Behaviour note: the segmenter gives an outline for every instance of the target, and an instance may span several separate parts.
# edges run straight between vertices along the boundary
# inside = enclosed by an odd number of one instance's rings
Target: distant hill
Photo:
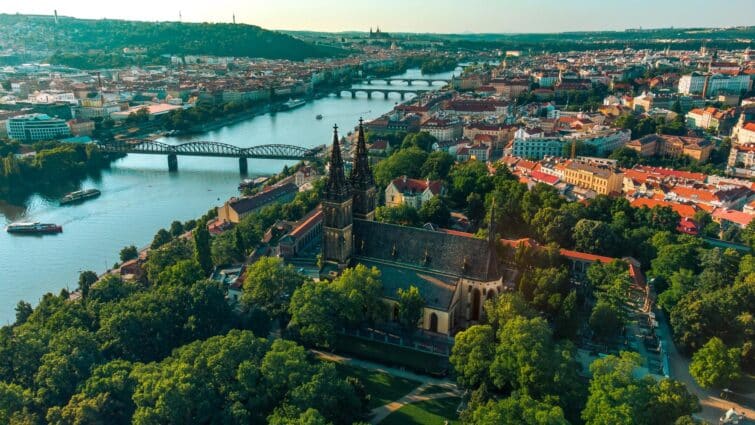
[[[23,37],[25,43],[38,43],[53,53],[52,60],[59,63],[75,57],[98,55],[113,60],[112,55],[120,56],[124,48],[144,49],[144,56],[154,58],[164,54],[187,55],[206,55],[298,60],[342,55],[344,52],[336,48],[308,43],[292,36],[246,24],[158,22],[111,20],[87,20],[59,16],[57,25],[52,16],[29,15],[0,15],[0,28],[5,28],[15,38]]]

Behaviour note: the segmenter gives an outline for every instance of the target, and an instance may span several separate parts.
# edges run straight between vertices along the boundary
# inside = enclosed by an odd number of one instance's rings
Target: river
[[[76,289],[79,272],[83,270],[105,271],[118,261],[119,250],[126,245],[147,246],[160,228],[169,226],[172,221],[197,218],[237,193],[239,180],[238,159],[194,157],[178,157],[178,173],[169,173],[165,156],[129,155],[114,163],[98,177],[88,179],[82,183],[81,188],[95,187],[103,192],[99,198],[78,205],[61,207],[57,197],[33,196],[19,206],[0,201],[0,227],[16,221],[35,221],[57,223],[64,227],[63,234],[44,236],[15,236],[0,231],[0,325],[14,322],[16,303],[23,299],[34,304],[47,292],[58,293],[61,288]],[[272,143],[310,147],[331,143],[333,124],[337,124],[345,131],[352,129],[360,117],[372,119],[390,110],[400,99],[399,94],[391,94],[388,100],[378,93],[371,99],[361,92],[353,100],[346,92],[342,98],[331,96],[311,101],[295,110],[259,116],[209,132],[181,138],[164,138],[166,142],[177,143],[195,140],[216,141],[243,147]],[[278,172],[283,166],[294,162],[249,159],[249,172],[252,176]],[[423,76],[418,69],[411,69],[395,78],[450,78],[451,72]],[[387,88],[376,80],[371,86],[357,85],[353,87]],[[400,89],[406,83],[392,83],[391,88]],[[419,82],[413,87],[426,88],[425,83]],[[324,115],[322,120],[315,120],[317,114]]]

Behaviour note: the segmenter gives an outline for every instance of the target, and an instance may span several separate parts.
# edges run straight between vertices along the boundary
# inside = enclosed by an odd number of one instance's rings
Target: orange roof
[[[721,209],[718,209],[713,213],[713,217],[716,219],[728,221],[737,224],[742,227],[746,227],[755,217],[752,215],[741,211]]]
[[[594,262],[609,263],[615,260],[615,258],[586,253],[571,250],[561,249],[560,251],[561,255],[567,258],[572,259]]]
[[[745,124],[743,128],[748,131],[754,131],[755,133],[755,122],[749,122]]]
[[[662,207],[666,206],[670,207],[679,214],[682,218],[693,218],[696,211],[695,207],[692,205],[683,204],[647,198],[639,198],[632,201],[630,205],[635,208],[641,208],[644,206],[652,209],[653,207],[658,206]]]
[[[322,206],[320,205],[313,211],[315,212],[310,213],[309,217],[305,217],[302,223],[290,232],[290,236],[297,237],[304,233],[314,226],[323,220]]]

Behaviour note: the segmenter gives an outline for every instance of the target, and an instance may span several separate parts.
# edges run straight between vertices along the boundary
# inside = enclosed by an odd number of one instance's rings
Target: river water
[[[117,262],[120,249],[126,245],[147,246],[159,228],[170,226],[171,221],[197,218],[237,193],[239,180],[238,159],[229,158],[178,157],[178,173],[169,173],[165,155],[128,155],[94,178],[84,181],[80,187],[101,189],[102,196],[79,205],[60,207],[57,196],[34,195],[21,205],[0,201],[0,227],[16,221],[35,221],[57,223],[64,227],[63,234],[44,236],[15,236],[0,231],[0,325],[13,322],[15,316],[14,307],[20,299],[35,304],[44,293],[76,288],[79,271],[85,270],[103,272]],[[370,99],[362,92],[353,100],[347,92],[340,98],[332,96],[311,101],[295,110],[263,115],[210,132],[181,138],[164,138],[165,142],[176,143],[200,140],[222,142],[242,147],[273,143],[310,147],[331,143],[333,123],[346,131],[354,128],[359,118],[372,119],[390,110],[400,99],[399,94],[391,94],[387,100],[378,92]],[[249,159],[249,172],[251,176],[278,172],[283,166],[294,162]],[[450,78],[451,72],[423,76],[416,68],[395,77],[421,77]],[[371,86],[357,85],[353,87],[387,88],[376,80]],[[391,88],[400,90],[406,83],[392,83]],[[426,88],[425,83],[419,82],[413,87]],[[324,115],[322,120],[315,120],[317,114]]]

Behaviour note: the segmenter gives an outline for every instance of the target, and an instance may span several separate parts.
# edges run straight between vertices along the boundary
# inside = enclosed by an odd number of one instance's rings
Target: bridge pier
[[[431,80],[427,80],[427,85],[429,86],[433,86],[433,83],[435,83]]]
[[[384,99],[388,99],[389,97],[389,93],[388,91],[384,91],[383,93],[384,97]]]
[[[239,160],[239,166],[240,174],[244,176],[248,174],[248,162],[246,157],[240,157]]]
[[[367,95],[368,99],[371,99],[372,97],[372,91],[367,91]]]
[[[410,86],[414,85],[413,84],[413,80],[409,79],[410,80],[405,80],[407,81],[407,85]]]
[[[386,85],[392,85],[392,80],[388,79],[384,80],[386,81]]]
[[[177,172],[178,170],[178,166],[177,155],[175,154],[169,154],[167,158],[168,160],[168,166],[169,172]]]
[[[336,97],[340,98],[342,97],[342,93],[340,90],[335,93],[336,95]]]
[[[372,81],[373,80],[369,79],[367,81],[366,79],[366,84],[368,85],[372,85]]]
[[[401,92],[400,95],[401,100],[404,100],[405,98],[405,93],[403,92]]]
[[[356,98],[356,92],[352,90],[351,93],[352,100],[354,98]]]

